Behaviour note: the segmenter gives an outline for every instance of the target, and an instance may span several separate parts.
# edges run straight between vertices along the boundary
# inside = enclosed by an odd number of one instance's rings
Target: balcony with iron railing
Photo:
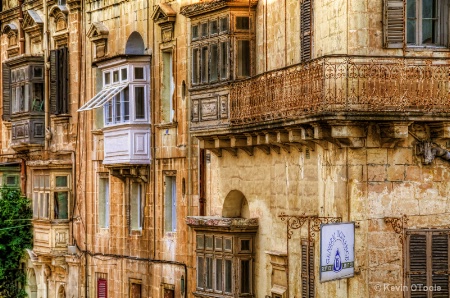
[[[450,112],[450,60],[442,58],[411,58],[377,57],[333,56],[316,59],[307,63],[265,73],[255,77],[232,84],[230,91],[230,127],[237,127],[250,124],[261,124],[280,120],[284,121],[328,115],[374,115],[382,117],[386,114],[404,116],[413,114],[446,115]]]

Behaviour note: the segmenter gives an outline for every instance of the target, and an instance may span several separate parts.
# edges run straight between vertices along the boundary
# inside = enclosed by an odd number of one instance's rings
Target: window
[[[305,0],[301,2],[301,20],[300,24],[301,52],[301,57],[302,61],[309,61],[311,58],[312,39],[311,37],[313,17],[312,10],[312,4],[313,0]]]
[[[166,232],[172,232],[176,231],[176,176],[165,176],[164,187],[165,185],[165,190],[164,194],[165,198],[164,215],[164,224]]]
[[[406,26],[407,44],[412,45],[443,45],[444,38],[441,34],[449,31],[445,29],[448,27],[446,16],[448,19],[448,7],[445,0],[407,0],[407,5],[406,10],[407,15]]]
[[[106,126],[112,126],[130,123],[143,123],[149,121],[149,101],[147,97],[149,92],[148,89],[149,80],[148,75],[148,66],[129,64],[109,69],[102,70],[102,81],[103,89],[99,92],[90,100],[83,105],[78,111],[84,111],[104,107],[104,122]],[[129,69],[131,74],[129,75]]]
[[[199,66],[199,50],[198,48],[194,48],[192,52],[192,83],[194,84],[198,84],[200,75],[199,72],[200,67]]]
[[[15,114],[27,112],[44,112],[44,106],[42,66],[36,66],[32,65],[30,66],[22,67],[11,70],[11,95],[12,113]]]
[[[250,28],[250,18],[247,16],[237,16],[236,19],[236,29],[239,30],[249,30]]]
[[[19,175],[8,174],[4,174],[3,177],[3,185],[7,187],[19,187]]]
[[[41,173],[33,175],[33,217],[36,219],[49,219],[49,208],[50,186],[50,177],[48,173]]]
[[[162,75],[161,98],[161,112],[162,110],[161,118],[162,122],[168,123],[173,121],[174,111],[173,103],[174,97],[175,86],[173,68],[173,55],[171,51],[162,51],[162,57],[163,71]]]
[[[98,182],[98,223],[100,228],[108,228],[109,226],[110,199],[109,178],[107,177],[99,177]]]
[[[405,263],[406,267],[405,269],[407,277],[407,286],[415,291],[405,291],[407,297],[438,297],[449,297],[449,238],[450,230],[415,230],[417,231],[408,230],[406,240],[406,251],[407,259]],[[440,287],[440,291],[434,292],[426,289]]]
[[[424,47],[425,46],[448,46],[448,38],[449,0],[384,0],[384,12],[383,16],[384,32],[384,45],[388,48],[403,48],[403,45]]]
[[[192,40],[198,39],[199,35],[198,25],[193,25],[192,28],[192,33],[191,31],[192,36]]]
[[[215,20],[210,20],[210,33],[211,35],[215,35],[218,34],[218,23],[217,19],[213,19]]]
[[[253,251],[252,246],[252,236],[248,236],[242,237],[238,235],[234,235],[215,233],[197,233],[196,237],[197,241],[196,247],[197,259],[197,291],[228,295],[243,294],[252,294],[252,255]],[[233,242],[237,244],[236,249],[233,249]],[[235,280],[234,276],[238,277]]]
[[[130,185],[130,226],[131,230],[141,230],[142,228],[143,211],[142,206],[144,193],[142,184],[137,182],[132,181]]]
[[[208,47],[202,47],[201,52],[201,59],[200,57],[201,65],[201,82],[203,83],[207,83],[208,81]]]
[[[67,220],[69,217],[69,211],[70,179],[70,175],[62,173],[56,173],[52,174],[47,171],[35,170],[33,173],[33,217],[36,219],[42,219]]]

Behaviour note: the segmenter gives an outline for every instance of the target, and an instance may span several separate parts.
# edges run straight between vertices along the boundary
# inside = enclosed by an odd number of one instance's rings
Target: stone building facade
[[[448,117],[450,86],[448,1],[408,0],[210,0],[147,1],[3,0],[1,9],[2,115],[2,163],[0,169],[3,184],[19,185],[32,202],[34,245],[24,260],[28,278],[26,289],[30,297],[412,297],[449,297],[449,249],[448,188],[450,134]],[[320,282],[320,224],[352,221],[355,225],[354,277],[328,282]],[[439,286],[439,291],[426,291],[426,286]]]

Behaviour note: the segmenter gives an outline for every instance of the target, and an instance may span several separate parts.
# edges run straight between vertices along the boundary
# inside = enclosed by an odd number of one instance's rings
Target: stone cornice
[[[224,8],[229,7],[249,7],[249,0],[211,0],[213,1],[203,2],[197,3],[181,7],[180,14],[181,14],[189,18],[208,13]],[[255,7],[259,0],[250,0],[250,7]]]
[[[252,218],[248,219],[244,218],[229,218],[206,216],[188,216],[186,220],[187,225],[197,230],[214,230],[243,231],[247,231],[256,232],[259,226],[258,218]]]

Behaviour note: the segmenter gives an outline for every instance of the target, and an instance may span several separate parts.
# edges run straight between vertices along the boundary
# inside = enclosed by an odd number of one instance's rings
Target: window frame
[[[449,13],[444,11],[445,7],[448,7],[448,1],[442,0],[437,3],[437,7],[435,7],[436,13],[436,17],[435,17],[437,26],[436,27],[437,32],[435,33],[437,40],[432,43],[424,43],[421,41],[423,37],[423,23],[424,19],[423,12],[423,5],[425,0],[413,0],[415,3],[415,14],[414,18],[408,17],[408,2],[412,0],[406,0],[405,13],[405,42],[408,47],[443,47],[447,46],[444,44],[446,39],[448,40],[449,29],[445,25],[445,14],[448,19]],[[408,25],[410,18],[415,20],[415,26],[416,24],[414,35],[415,42],[408,42]],[[447,38],[444,36],[447,35]]]
[[[135,231],[142,232],[143,228],[144,214],[143,215],[144,208],[143,203],[145,200],[145,185],[138,181],[130,179],[129,184],[129,194],[130,214],[129,212],[130,220],[130,231],[133,232]],[[139,194],[134,201],[133,192],[133,188],[137,185],[137,194]],[[138,209],[133,211],[133,207]]]
[[[98,205],[98,210],[97,214],[98,220],[97,222],[100,229],[104,229],[105,230],[109,229],[110,221],[110,187],[111,189],[109,174],[107,173],[99,173],[97,180],[98,184],[97,187],[98,201],[97,199]],[[103,190],[101,189],[102,185],[106,188]],[[107,182],[100,182],[103,180],[107,180]],[[100,209],[103,209],[103,213],[100,212]],[[105,196],[102,198],[102,194]]]
[[[163,174],[164,182],[163,181],[164,188],[164,233],[173,233],[177,232],[177,198],[177,183],[176,174]],[[170,201],[167,194],[168,188],[167,181],[171,181],[171,186],[170,190],[171,196]],[[171,207],[169,208],[166,206],[170,203]],[[168,218],[170,218],[170,226],[169,223]]]

